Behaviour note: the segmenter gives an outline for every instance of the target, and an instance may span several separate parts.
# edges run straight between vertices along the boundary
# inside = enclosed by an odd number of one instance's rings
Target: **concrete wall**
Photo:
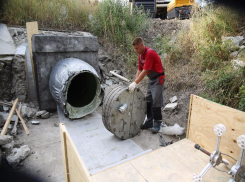
[[[49,78],[52,70],[58,62],[66,58],[77,58],[82,60],[94,67],[100,77],[100,73],[98,63],[98,51],[99,47],[97,37],[91,36],[66,36],[44,35],[33,35],[32,40],[32,45],[34,66],[36,78],[37,95],[38,103],[39,101],[39,106],[41,110],[56,110],[56,104],[51,95],[49,89]]]

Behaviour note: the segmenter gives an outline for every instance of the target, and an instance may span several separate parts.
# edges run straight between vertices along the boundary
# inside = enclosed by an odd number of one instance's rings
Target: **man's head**
[[[139,54],[144,54],[145,50],[144,42],[143,42],[142,38],[138,37],[136,38],[135,38],[132,44],[134,47],[135,52],[137,52]]]

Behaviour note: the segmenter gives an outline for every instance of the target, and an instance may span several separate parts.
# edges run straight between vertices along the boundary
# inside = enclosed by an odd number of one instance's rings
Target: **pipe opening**
[[[67,98],[68,103],[72,106],[75,107],[83,107],[87,105],[92,102],[96,95],[97,85],[97,84],[95,76],[91,73],[87,72],[84,72],[77,75],[72,79],[68,89]]]

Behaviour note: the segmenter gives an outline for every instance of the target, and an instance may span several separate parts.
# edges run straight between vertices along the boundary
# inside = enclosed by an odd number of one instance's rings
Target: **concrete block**
[[[8,117],[9,113],[1,112],[0,111],[0,115],[2,115],[4,120],[6,121]],[[11,121],[15,121],[17,119],[17,115],[13,115],[11,119]]]
[[[177,101],[177,96],[173,96],[175,97],[172,97],[169,99],[171,103],[175,103],[173,102]]]
[[[3,145],[9,143],[13,141],[13,137],[8,135],[0,135],[0,145]]]
[[[50,117],[50,113],[48,112],[44,113],[46,114],[41,115],[41,118],[44,119],[48,119]]]
[[[20,55],[24,56],[26,51],[26,46],[22,45],[21,45],[19,46],[18,46],[16,50],[15,55]]]
[[[170,103],[166,105],[163,110],[166,111],[170,110],[170,111],[175,109],[177,107],[177,103]]]
[[[6,55],[15,55],[16,49],[15,43],[14,42],[8,30],[6,25],[4,24],[0,24],[0,54],[1,56]]]
[[[100,78],[100,74],[98,62],[98,47],[99,49],[97,37],[93,37],[89,36],[88,37],[78,36],[65,36],[43,35],[33,35],[32,39],[33,61],[34,61],[36,81],[37,94],[37,98],[39,105],[40,110],[47,110],[49,111],[57,109],[57,104],[53,99],[49,90],[49,81],[50,75],[52,71],[56,64],[66,58],[76,58],[84,61],[91,65],[96,71]]]
[[[13,166],[17,166],[19,163],[21,161],[26,158],[29,154],[30,152],[30,148],[26,145],[24,145],[19,148],[13,148],[10,155],[9,154],[6,158],[9,164]]]
[[[40,52],[53,53],[62,52],[60,53],[69,52],[97,52],[99,48],[99,43],[98,45],[97,37],[87,36],[65,36],[45,35],[35,35],[32,37],[33,41],[32,48],[33,52]]]
[[[47,111],[43,110],[44,111],[39,111],[36,113],[36,117],[38,117],[47,113]]]
[[[11,142],[6,144],[5,144],[1,146],[3,152],[7,153],[8,155],[12,150],[14,145],[14,141]]]

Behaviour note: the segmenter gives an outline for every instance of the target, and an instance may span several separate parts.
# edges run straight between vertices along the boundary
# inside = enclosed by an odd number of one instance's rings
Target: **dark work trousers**
[[[152,79],[148,79],[148,83],[147,90],[146,99],[147,103],[151,103],[151,105],[152,109],[151,109],[153,116],[154,120],[162,120],[161,108],[163,105],[163,94],[164,80],[162,86],[159,82],[159,77]]]

